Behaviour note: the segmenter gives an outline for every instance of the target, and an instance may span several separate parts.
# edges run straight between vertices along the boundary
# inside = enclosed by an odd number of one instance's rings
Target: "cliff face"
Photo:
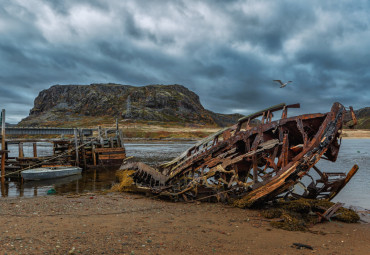
[[[92,84],[90,85],[55,85],[45,90],[41,91],[35,100],[29,116],[21,121],[19,125],[26,126],[45,125],[52,123],[58,125],[64,122],[73,122],[85,117],[94,117],[99,118],[110,117],[111,120],[116,117],[121,118],[148,121],[174,122],[208,124],[223,126],[230,125],[242,116],[238,114],[228,115],[214,113],[205,109],[201,104],[198,95],[181,85],[151,85],[140,87],[136,87],[128,85],[108,84]]]

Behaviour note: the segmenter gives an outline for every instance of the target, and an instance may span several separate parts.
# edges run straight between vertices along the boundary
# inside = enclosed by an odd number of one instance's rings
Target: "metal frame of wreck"
[[[122,166],[121,169],[137,169],[133,176],[137,189],[175,198],[182,198],[187,201],[207,197],[214,197],[222,201],[234,201],[235,205],[242,207],[251,206],[257,203],[271,200],[282,195],[290,195],[295,197],[318,198],[325,198],[332,199],[343,187],[358,170],[356,164],[347,175],[340,173],[324,173],[314,166],[322,158],[335,162],[339,151],[341,140],[340,136],[345,112],[345,107],[338,103],[334,103],[330,112],[323,114],[319,113],[302,115],[288,118],[287,113],[288,108],[300,108],[299,104],[288,105],[280,104],[240,119],[236,124],[231,127],[223,129],[201,141],[173,160],[155,169],[142,163],[130,163]],[[306,175],[312,179],[311,184],[304,188],[304,194],[295,194],[292,188]],[[281,119],[272,122],[273,113],[282,109]],[[312,167],[319,175],[320,179],[314,180],[308,173]],[[251,126],[252,122],[259,117],[263,117],[258,125]],[[356,122],[352,107],[351,109],[352,118]]]

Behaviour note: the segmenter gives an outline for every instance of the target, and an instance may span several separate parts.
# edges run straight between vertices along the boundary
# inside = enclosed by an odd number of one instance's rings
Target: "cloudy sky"
[[[150,84],[182,84],[197,93],[205,107],[216,112],[246,114],[281,102],[292,103],[301,102],[299,113],[310,112],[326,112],[335,101],[358,108],[370,106],[370,1],[351,1],[215,1],[171,0],[167,1],[113,0],[108,1],[88,0],[45,1],[27,0],[0,0],[0,107],[6,109],[8,122],[15,123],[27,116],[39,91],[46,89],[55,84],[85,84],[110,82],[140,86]],[[283,89],[273,83],[272,79],[290,80],[294,82]]]

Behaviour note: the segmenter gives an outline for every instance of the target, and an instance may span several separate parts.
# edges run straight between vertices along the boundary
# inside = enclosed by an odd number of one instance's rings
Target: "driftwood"
[[[332,206],[323,213],[315,212],[318,214],[319,218],[318,217],[318,222],[320,222],[324,219],[328,221],[330,221],[330,218],[345,204],[338,202]]]
[[[303,248],[313,250],[313,247],[309,245],[300,243],[293,243],[293,246],[297,248],[297,249],[301,249]]]

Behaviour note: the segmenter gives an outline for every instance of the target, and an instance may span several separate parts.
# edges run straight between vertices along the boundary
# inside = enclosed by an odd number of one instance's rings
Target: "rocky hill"
[[[47,89],[40,92],[34,102],[34,106],[30,111],[30,115],[19,123],[20,126],[37,126],[41,125],[46,126],[85,126],[103,122],[112,122],[114,118],[144,121],[152,121],[182,123],[194,123],[204,125],[209,125],[226,126],[236,122],[241,115],[237,114],[228,115],[215,113],[205,109],[201,104],[198,95],[181,85],[151,85],[140,87],[116,84],[93,84],[89,85],[55,85]]]
[[[356,116],[358,120],[358,125],[354,128],[359,129],[370,129],[370,107],[366,107],[355,111]]]

